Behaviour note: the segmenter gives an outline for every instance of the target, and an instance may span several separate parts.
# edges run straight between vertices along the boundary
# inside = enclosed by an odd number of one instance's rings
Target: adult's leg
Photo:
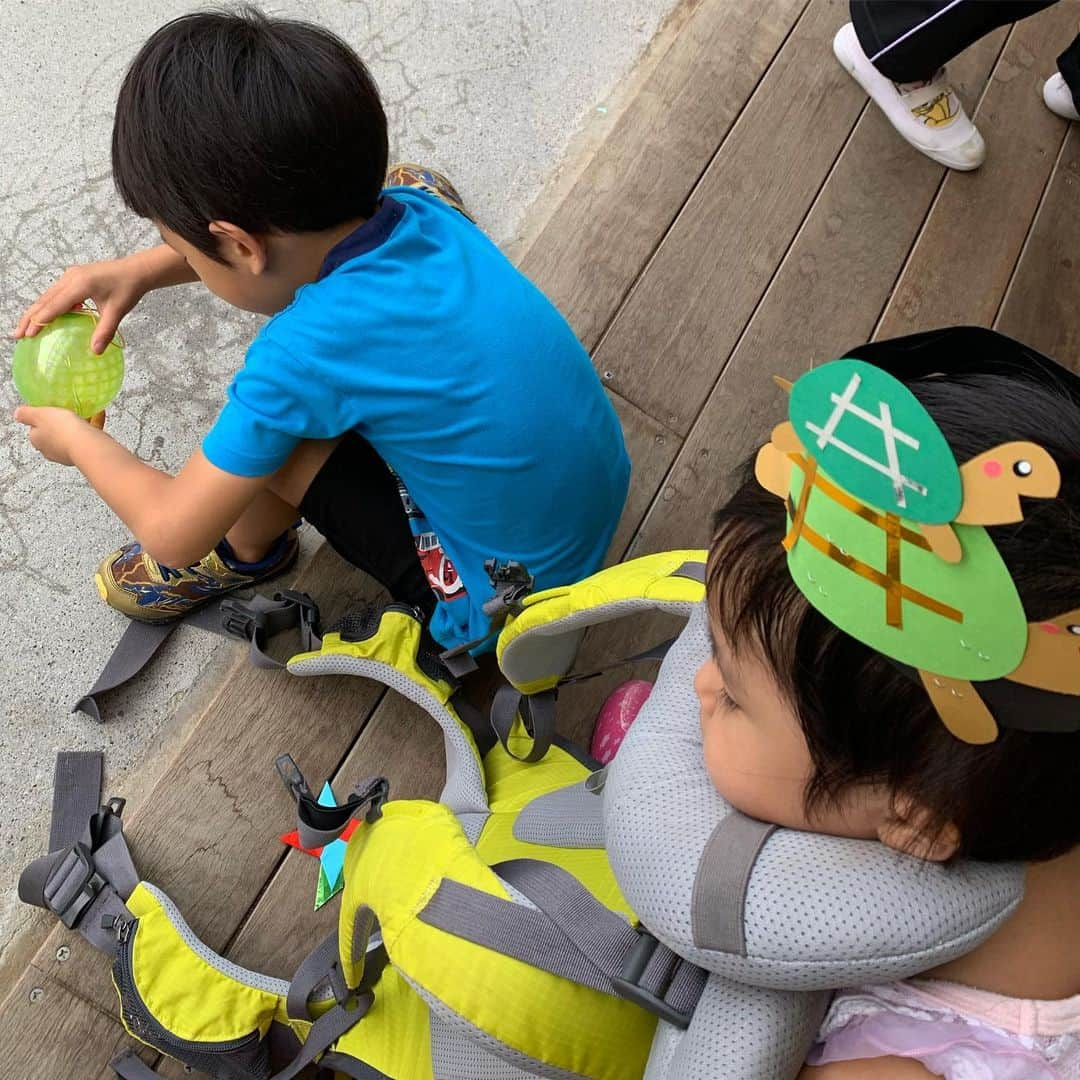
[[[1070,120],[1080,119],[1080,37],[1079,35],[1057,59],[1059,74],[1048,79],[1044,89],[1044,99],[1051,110]]]
[[[1029,16],[1049,6],[1058,0],[938,0],[850,0],[851,18],[863,52],[878,70],[894,82],[909,83],[931,79],[940,67],[980,38],[998,27]]]

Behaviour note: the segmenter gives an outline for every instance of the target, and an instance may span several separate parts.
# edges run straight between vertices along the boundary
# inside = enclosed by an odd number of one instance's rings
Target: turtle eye
[[[1075,635],[1080,636],[1080,624],[1069,624],[1066,628],[1069,633]]]
[[[1030,476],[1033,471],[1033,466],[1031,462],[1025,459],[1017,460],[1013,465],[1012,469],[1015,475],[1022,478]]]

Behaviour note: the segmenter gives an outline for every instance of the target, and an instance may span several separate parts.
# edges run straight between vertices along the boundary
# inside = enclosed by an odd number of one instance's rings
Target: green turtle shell
[[[945,524],[957,517],[963,501],[962,480],[953,452],[930,415],[905,385],[883,370],[861,361],[848,358],[828,363],[801,376],[792,386],[788,413],[798,438],[821,467],[848,491],[872,507],[925,524]]]
[[[788,552],[788,566],[794,581],[812,605],[833,624],[875,650],[902,663],[953,679],[980,681],[1006,676],[1020,664],[1027,646],[1027,620],[1012,578],[991,538],[982,526],[954,526],[963,553],[959,563],[947,563],[934,554],[913,522],[869,508],[820,473],[806,503],[804,522]],[[790,530],[806,480],[802,467],[792,467],[788,521]]]

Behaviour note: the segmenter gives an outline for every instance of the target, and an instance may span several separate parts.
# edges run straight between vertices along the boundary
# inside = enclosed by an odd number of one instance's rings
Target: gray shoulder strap
[[[537,906],[533,907],[500,898],[445,878],[419,916],[421,921],[574,982],[614,995],[626,997],[671,1023],[686,1028],[708,973],[686,962],[645,931],[633,928],[622,916],[605,907],[569,873],[547,862],[521,859],[495,865],[495,872]]]
[[[717,824],[702,853],[695,878],[691,902],[691,919],[694,944],[700,948],[746,956],[744,916],[746,894],[754,864],[761,850],[777,826],[764,823],[734,811]]]

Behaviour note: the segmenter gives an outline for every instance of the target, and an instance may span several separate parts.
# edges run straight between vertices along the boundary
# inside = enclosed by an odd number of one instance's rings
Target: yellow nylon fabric
[[[599,1080],[626,1080],[642,1076],[655,1026],[654,1019],[629,1002],[583,987],[481,946],[477,946],[427,924],[416,918],[445,877],[506,900],[505,888],[468,841],[452,812],[440,805],[416,800],[388,803],[379,822],[354,834],[346,854],[341,933],[345,939],[356,904],[365,901],[376,912],[393,965],[467,1021],[514,1049],[555,1066]]]
[[[589,769],[560,747],[553,745],[541,761],[530,764],[516,761],[497,743],[484,759],[491,813],[477,842],[476,850],[485,864],[492,865],[510,859],[531,858],[553,863],[569,871],[602,903],[636,921],[636,916],[621,894],[605,852],[600,849],[583,849],[554,847],[517,840],[512,833],[519,810],[536,797],[581,781],[590,773]],[[528,741],[528,736],[516,726],[509,739],[512,749],[516,738]]]
[[[573,585],[540,592],[525,598],[522,612],[509,618],[499,636],[496,651],[500,666],[505,674],[504,655],[508,649],[520,648],[525,637],[540,627],[549,627],[563,618],[621,600],[638,599],[644,601],[697,603],[704,597],[704,586],[697,581],[671,575],[687,562],[705,562],[708,553],[703,550],[688,549],[649,555],[607,568]],[[526,682],[513,681],[518,690],[527,695],[553,688],[565,672],[554,671]],[[579,633],[580,627],[568,632]]]
[[[348,1054],[397,1080],[433,1080],[430,1037],[430,1015],[427,1004],[392,967],[386,966],[377,985],[373,1005],[364,1018],[340,1039],[333,1047],[335,1051]]]
[[[383,613],[379,632],[367,640],[356,642],[343,641],[338,633],[329,633],[323,638],[321,650],[294,655],[288,662],[289,669],[302,665],[306,661],[329,654],[350,656],[377,661],[389,665],[432,694],[444,705],[455,689],[448,682],[429,678],[415,662],[422,628],[415,618],[407,613],[389,610]]]
[[[278,995],[242,984],[219,971],[191,950],[156,898],[140,884],[127,900],[128,909],[139,919],[133,942],[133,974],[137,990],[149,1010],[161,1025],[181,1039],[196,1041],[222,1042],[247,1036],[257,1029],[265,1036],[272,1019],[285,1019],[285,1002]],[[298,1035],[308,1026],[299,1025]]]

